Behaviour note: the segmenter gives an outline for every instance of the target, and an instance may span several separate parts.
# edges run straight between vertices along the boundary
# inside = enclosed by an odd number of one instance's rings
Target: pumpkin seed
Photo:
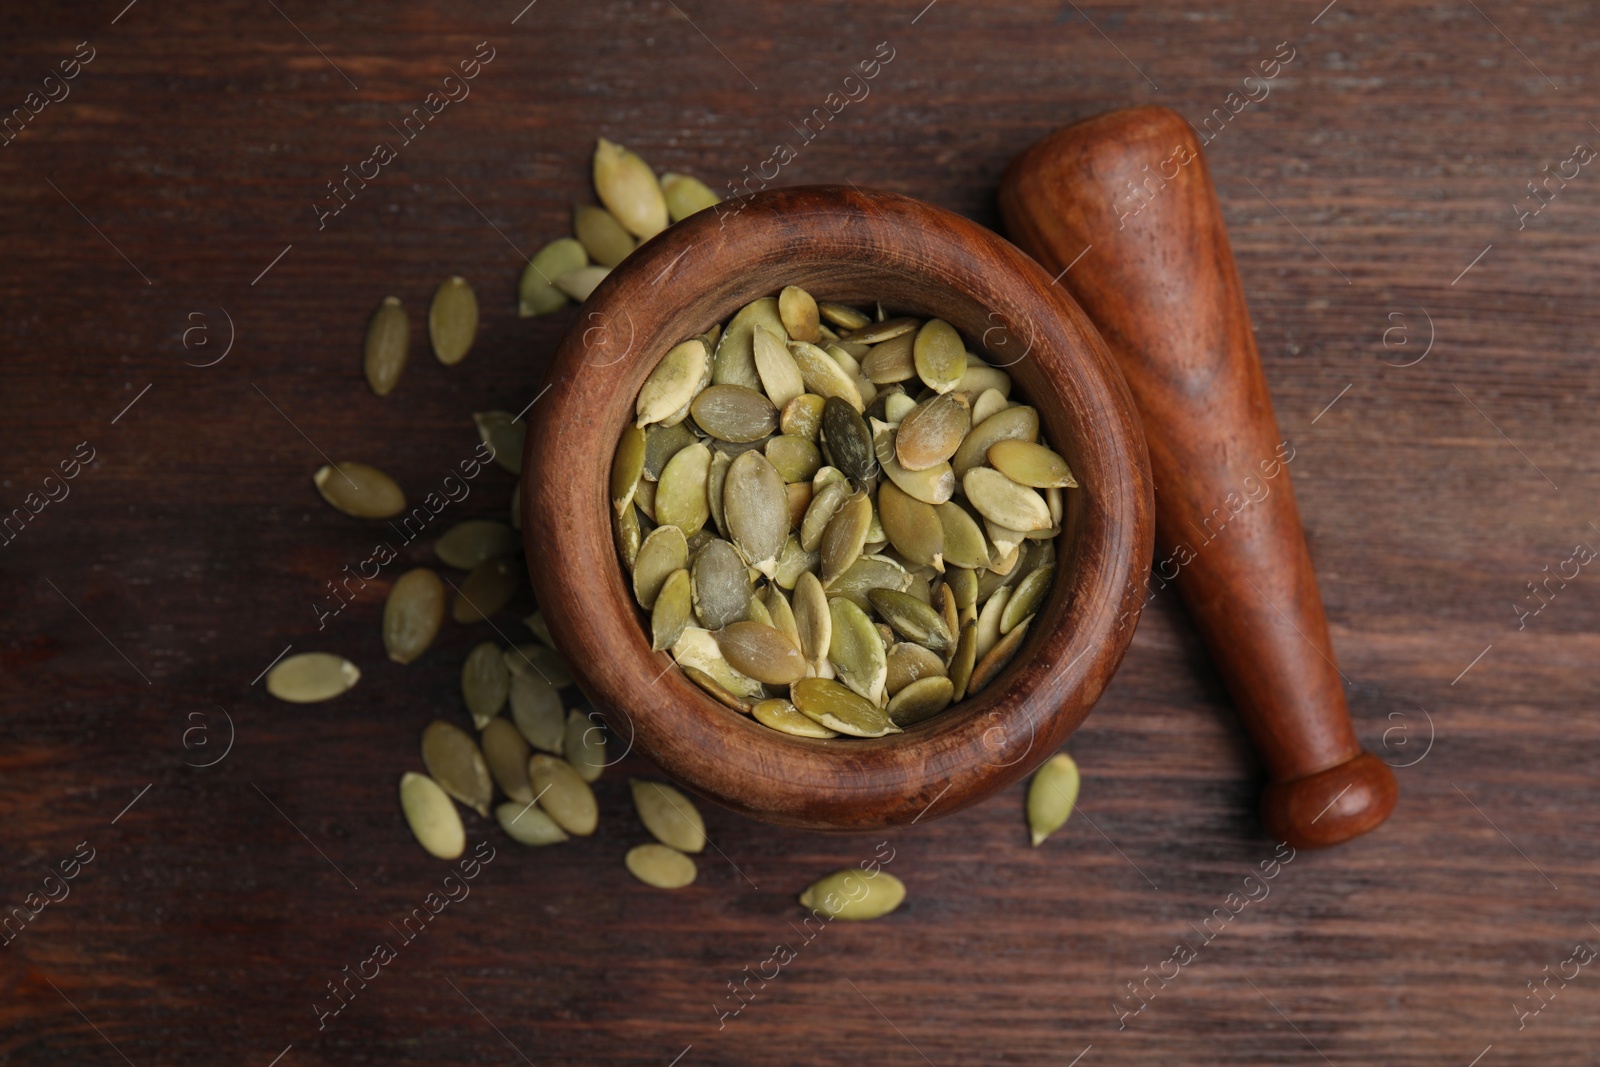
[[[1080,788],[1080,774],[1077,766],[1071,757],[1063,752],[1054,756],[1039,768],[1030,784],[1027,797],[1027,815],[1033,847],[1037,847],[1066,823],[1074,807]]]
[[[781,699],[769,699],[756,703],[752,710],[753,717],[768,727],[793,736],[827,739],[837,737],[838,733],[820,725],[798,711],[791,702]]]
[[[493,792],[493,784],[483,756],[473,738],[453,724],[436,719],[423,730],[421,748],[422,758],[429,775],[451,796],[486,817]]]
[[[909,593],[879,588],[868,591],[868,598],[879,615],[898,633],[907,639],[923,645],[940,654],[948,653],[953,647],[954,639],[943,617],[930,606]]]
[[[997,390],[990,388],[979,394],[972,404],[972,426],[976,427],[990,416],[999,412],[1009,406],[1009,400]]]
[[[1075,488],[1078,484],[1064,458],[1047,447],[1033,442],[1010,439],[996,442],[989,449],[987,454],[988,462],[996,469],[1018,484],[1044,489],[1051,488]]]
[[[956,389],[967,369],[967,355],[964,344],[958,332],[948,323],[940,319],[931,319],[918,330],[913,349],[914,362],[918,377],[930,388],[939,393],[946,393]]]
[[[655,530],[642,542],[635,561],[632,578],[634,595],[640,606],[648,610],[653,608],[665,583],[673,573],[688,566],[689,554],[683,531],[676,525],[664,525]]]
[[[945,663],[940,656],[923,646],[909,642],[898,642],[890,646],[886,654],[886,677],[885,692],[892,698],[913,682],[935,676],[946,677]]]
[[[860,921],[877,919],[893,911],[903,902],[906,893],[904,884],[894,876],[881,869],[870,872],[856,868],[845,868],[818,880],[800,894],[799,903],[812,912],[847,921]]]
[[[903,333],[874,345],[861,361],[861,371],[868,380],[879,386],[908,381],[917,377],[913,354],[915,338],[915,333]]]
[[[929,676],[910,683],[888,702],[887,713],[896,724],[905,727],[922,722],[945,710],[954,698],[954,687],[949,678],[942,676]]]
[[[803,573],[816,571],[820,563],[820,551],[808,551],[803,548],[797,536],[791,535],[780,555],[773,579],[782,589],[793,589],[796,582]]]
[[[443,535],[434,548],[441,561],[452,567],[468,570],[488,560],[499,559],[514,555],[521,547],[520,540],[508,524],[492,520],[466,520],[455,525]]]
[[[931,566],[940,571],[944,570],[943,556],[945,535],[938,513],[933,506],[913,498],[891,482],[886,482],[880,487],[877,500],[878,516],[887,539],[906,560],[915,564]]]
[[[859,361],[849,348],[841,343],[832,343],[822,346],[824,350],[853,381],[861,377]],[[868,346],[858,346],[859,350],[866,351]],[[863,396],[864,403],[867,397]]]
[[[936,466],[952,457],[970,430],[970,409],[965,396],[957,392],[938,395],[914,408],[901,422],[895,434],[896,459],[908,471],[920,471]]]
[[[692,801],[679,790],[666,783],[630,778],[630,789],[637,812],[645,828],[661,843],[683,853],[698,853],[706,846],[706,836],[703,819]]]
[[[474,567],[460,586],[452,608],[452,616],[456,622],[465,624],[482,621],[503,609],[511,600],[520,587],[524,571],[520,560],[499,559],[486,561]]]
[[[495,463],[512,474],[520,474],[527,427],[525,423],[514,420],[510,413],[503,411],[474,413],[473,418],[482,441],[489,446]]]
[[[977,657],[978,633],[978,621],[974,619],[965,622],[962,626],[954,654],[949,665],[949,675],[953,688],[953,700],[962,700],[967,694],[968,686]]]
[[[681,568],[672,572],[663,583],[654,601],[651,619],[652,651],[662,651],[671,647],[691,620],[692,598],[690,572],[686,569]]]
[[[532,674],[538,676],[557,689],[572,686],[574,682],[570,669],[559,653],[552,647],[544,644],[520,643],[512,646],[504,651],[503,657],[506,665],[513,675],[522,674]]]
[[[568,297],[554,286],[555,279],[587,266],[588,258],[587,252],[579,241],[569,237],[552,241],[534,255],[525,268],[520,279],[518,305],[519,317],[526,318],[553,313],[568,304]]]
[[[593,180],[597,194],[604,205],[628,232],[642,239],[652,237],[668,226],[668,207],[660,186],[648,165],[634,152],[602,138],[598,142],[593,159]]]
[[[1002,586],[995,589],[984,603],[977,619],[976,657],[981,660],[1000,639],[1000,620],[1012,591],[1010,586]]]
[[[983,530],[967,511],[952,500],[937,506],[936,510],[943,534],[945,562],[960,568],[978,568],[988,566],[992,558]]]
[[[815,344],[820,338],[818,305],[814,298],[804,290],[795,286],[788,286],[780,292],[778,299],[780,317],[789,338]]]
[[[753,590],[748,567],[733,545],[719,539],[710,543],[697,554],[691,569],[691,588],[694,611],[702,626],[708,629],[718,629],[747,618]]]
[[[984,526],[987,537],[993,543],[995,550],[995,559],[990,565],[994,569],[1009,573],[1017,558],[1016,554],[1020,546],[1027,536],[1026,532],[1009,528],[985,518]]]
[[[746,562],[769,578],[775,573],[778,554],[782,551],[790,530],[787,495],[783,478],[761,452],[746,452],[734,460],[727,474],[723,495],[723,507],[730,538]]]
[[[1012,389],[1012,380],[1004,371],[989,365],[969,354],[967,356],[967,369],[955,389],[973,398],[990,389],[997,391],[1004,397],[1009,397]]]
[[[703,528],[695,537],[709,539],[719,533],[726,536],[728,530],[725,509],[725,491],[727,474],[735,457],[721,450],[713,451],[707,477],[706,491],[708,508],[715,533],[711,530]],[[697,551],[699,546],[691,546],[692,552]]]
[[[717,701],[730,708],[744,714],[751,714],[752,704],[750,699],[733,692],[711,676],[695,667],[679,665],[685,676]]]
[[[698,871],[692,859],[680,852],[660,844],[648,843],[633,847],[625,854],[625,864],[630,873],[641,882],[652,887],[671,890],[685,887],[693,883]]]
[[[540,806],[563,831],[576,836],[588,836],[594,832],[598,819],[597,803],[590,787],[567,762],[557,757],[538,752],[529,759],[529,778]]]
[[[461,689],[463,698],[476,727],[481,730],[498,714],[506,702],[511,684],[511,677],[500,648],[493,642],[483,642],[473,648],[464,661],[461,673]]]
[[[707,491],[711,454],[707,445],[696,443],[681,450],[668,462],[657,485],[656,506],[657,522],[675,526],[687,537],[699,531],[709,518],[709,502]]]
[[[849,600],[841,597],[832,599],[828,604],[831,621],[831,636],[828,658],[836,670],[836,678],[851,690],[879,706],[883,701],[887,672],[885,647],[873,622],[862,609]]]
[[[465,850],[465,831],[459,814],[450,798],[436,782],[424,775],[408,772],[401,777],[399,788],[401,806],[408,825],[419,843],[429,854],[441,859],[454,860]]]
[[[973,467],[963,478],[963,488],[968,499],[984,518],[1001,527],[1022,532],[1050,528],[1051,523],[1048,505],[1035,490],[1017,484],[996,470],[985,467]]]
[[[496,820],[507,835],[520,844],[537,847],[569,841],[569,835],[545,813],[531,802],[525,804],[509,802],[498,805],[495,810]]]
[[[821,544],[824,532],[828,525],[852,494],[848,483],[844,481],[831,481],[814,492],[813,498],[799,526],[800,545],[808,551],[815,551]]]
[[[563,750],[565,757],[582,779],[591,784],[598,779],[606,765],[606,748],[605,733],[597,719],[586,715],[576,708],[568,713]]]
[[[564,752],[565,724],[562,702],[557,689],[538,675],[530,672],[512,672],[509,677],[509,699],[512,723],[523,737],[533,748],[559,755]]]
[[[435,292],[429,311],[428,322],[430,340],[435,356],[442,365],[450,366],[459,363],[468,353],[474,341],[478,320],[478,305],[474,291],[463,277],[453,276],[442,283]]]
[[[1052,487],[1045,490],[1045,497],[1052,519],[1052,524],[1056,527],[1060,526],[1064,517],[1065,499],[1063,489]]]
[[[295,655],[279,661],[268,673],[266,679],[266,690],[277,699],[292,703],[313,703],[332,699],[351,689],[359,680],[361,673],[355,665],[342,657],[329,653],[309,652]]]
[[[777,412],[771,401],[758,391],[734,384],[710,386],[699,393],[691,403],[691,413],[697,426],[720,441],[743,443],[759,441],[777,428]]]
[[[819,670],[828,657],[831,648],[832,618],[828,600],[820,582],[814,574],[807,572],[800,575],[794,587],[793,611],[798,637],[798,646],[813,668]]]
[[[342,513],[358,518],[380,519],[393,517],[405,510],[405,498],[398,485],[388,475],[366,464],[346,461],[334,466],[324,465],[315,472],[313,481],[322,498]]]
[[[611,473],[610,490],[613,507],[619,515],[632,503],[636,487],[643,475],[647,454],[648,434],[638,427],[630,426],[624,430],[614,453]]]
[[[609,274],[610,268],[599,266],[586,266],[558,276],[554,283],[557,289],[570,298],[580,303],[588,299]]]
[[[589,259],[606,268],[615,267],[636,248],[636,241],[608,210],[591,205],[579,205],[574,208],[573,233],[585,250]]]
[[[821,317],[836,326],[849,330],[859,330],[869,325],[872,321],[869,316],[853,307],[837,303],[821,302],[817,306]]]
[[[977,601],[978,579],[973,570],[958,567],[945,571],[945,581],[959,613],[974,610]]]
[[[736,670],[763,683],[774,685],[787,685],[805,676],[807,664],[796,645],[774,627],[756,621],[733,622],[715,633],[720,652]],[[761,602],[752,599],[752,607]]]
[[[698,439],[687,422],[681,421],[671,425],[657,424],[645,431],[645,450],[642,472],[643,477],[650,481],[658,481],[668,462],[684,448],[697,443]]]
[[[402,575],[392,586],[385,603],[382,626],[383,643],[390,659],[397,663],[406,664],[414,661],[424,653],[433,641],[443,621],[445,602],[444,586],[436,573],[428,568],[415,568]]]
[[[901,731],[877,704],[859,695],[837,681],[820,678],[804,678],[791,686],[791,700],[798,711],[830,730],[859,737],[878,737]]]
[[[995,413],[971,430],[951,460],[956,477],[962,479],[969,470],[984,463],[991,447],[1002,440],[1035,441],[1038,435],[1039,423],[1037,411],[1030,406],[1020,405]]]
[[[690,176],[667,172],[660,177],[660,184],[671,221],[676,223],[698,212],[721,202],[720,198],[698,179]]]
[[[829,598],[845,597],[864,610],[871,610],[872,605],[868,597],[869,591],[875,588],[885,588],[903,591],[908,589],[913,577],[898,563],[886,557],[874,555],[861,557],[842,574],[826,587]]]
[[[786,485],[788,524],[791,529],[800,527],[813,496],[812,486],[805,482],[797,482]]]
[[[614,532],[620,555],[626,569],[631,573],[634,568],[636,557],[641,544],[641,532],[636,508],[630,507],[614,517]]]
[[[983,655],[974,666],[967,688],[968,693],[978,693],[1001,672],[1015,654],[1024,639],[1034,616],[1029,616],[1020,622]]]
[[[481,741],[484,760],[494,781],[507,797],[522,804],[533,804],[533,793],[528,777],[529,746],[514,724],[500,716],[491,719],[482,727]]]
[[[801,645],[799,633],[791,604],[780,588],[770,583],[758,598],[765,604],[772,626],[789,639],[798,649]]]
[[[1007,602],[1000,618],[999,628],[1002,635],[1008,634],[1024,619],[1033,615],[1042,601],[1054,574],[1054,566],[1046,566],[1032,570],[1018,582]]]
[[[696,338],[680,343],[669,350],[646,378],[636,400],[636,420],[639,427],[679,421],[673,417],[681,410],[685,412],[697,392],[702,388],[710,367],[709,351],[703,341]]]
[[[409,322],[403,306],[397,297],[389,296],[382,301],[369,320],[364,343],[363,366],[369,386],[377,396],[386,396],[394,389],[406,364],[409,348]]]
[[[819,439],[822,415],[825,405],[825,398],[813,393],[802,393],[784,406],[780,415],[779,426],[782,433],[803,438],[814,443]]]
[[[950,500],[956,488],[956,481],[949,463],[941,463],[921,471],[906,471],[896,457],[894,444],[895,428],[876,420],[872,425],[875,452],[882,470],[889,480],[909,495],[928,504],[937,505]]]
[[[726,326],[716,349],[712,381],[717,384],[735,384],[759,391],[762,385],[754,357],[753,336],[756,327],[761,325],[781,337],[784,331],[776,298],[766,297],[755,301],[740,310]]]
[[[819,546],[821,569],[820,577],[825,587],[849,568],[861,554],[872,520],[872,502],[865,492],[857,492],[844,502],[825,528]]]
[[[862,416],[846,402],[836,397],[829,397],[825,402],[821,433],[821,439],[831,463],[862,488],[869,488],[878,468],[872,436]]]
[[[856,331],[851,332],[848,339],[850,343],[869,345],[875,345],[901,336],[914,335],[921,323],[918,319],[907,317],[881,320]]]
[[[749,712],[749,701],[763,698],[765,694],[760,683],[733,668],[723,655],[715,637],[709,630],[687,626],[671,651],[673,658],[687,673],[691,668],[705,675],[719,687],[742,702],[741,711]]]
[[[756,324],[752,332],[753,359],[765,393],[775,407],[781,409],[796,397],[805,393],[805,385],[798,366],[783,340],[762,324]]]
[[[807,391],[828,398],[842,399],[858,412],[864,411],[865,405],[859,388],[852,375],[846,372],[832,356],[816,345],[806,342],[790,341],[789,351],[799,369]]]

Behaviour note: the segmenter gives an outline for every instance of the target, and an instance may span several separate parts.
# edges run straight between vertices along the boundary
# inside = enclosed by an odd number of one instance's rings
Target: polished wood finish
[[[1330,846],[1369,831],[1386,820],[1396,801],[1395,777],[1387,765],[1363,752],[1351,724],[1326,618],[1291,486],[1293,447],[1277,427],[1236,265],[1200,143],[1186,119],[1167,108],[1145,107],[1107,113],[1060,130],[1016,158],[1000,184],[1000,208],[1009,232],[1073,293],[1114,351],[1136,398],[1149,443],[1157,506],[1156,581],[1175,582],[1273,779],[1262,798],[1261,815],[1268,832],[1298,847]]]
[[[959,216],[900,195],[840,187],[801,187],[758,194],[738,207],[703,212],[653,239],[616,268],[589,300],[549,367],[548,389],[531,416],[524,463],[523,524],[534,586],[557,643],[613,730],[698,793],[751,816],[812,829],[877,829],[958,811],[1015,781],[1057,750],[1088,712],[1123,656],[1141,605],[1151,534],[1149,476],[1142,438],[1127,389],[1109,354],[1081,311],[1033,261],[990,232]],[[1056,579],[1024,645],[1005,672],[972,699],[901,734],[875,739],[815,740],[784,735],[718,704],[673,668],[669,654],[649,652],[647,621],[632,599],[614,544],[607,491],[610,457],[644,378],[667,349],[792,283],[823,300],[884,305],[898,312],[943,318],[1013,376],[1018,393],[1040,412],[1042,434],[1070,462],[1083,488],[1069,492]]]

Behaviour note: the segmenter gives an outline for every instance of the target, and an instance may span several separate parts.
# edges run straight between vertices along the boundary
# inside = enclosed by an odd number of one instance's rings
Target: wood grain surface
[[[1595,766],[1600,607],[1586,563],[1599,539],[1595,353],[1600,177],[1574,146],[1600,146],[1600,14],[1578,3],[1020,4],[509,4],[95,3],[11,6],[0,61],[0,112],[22,130],[0,148],[1,510],[41,508],[1,549],[0,907],[67,886],[0,949],[0,1060],[7,1064],[705,1064],[870,1062],[881,1064],[1591,1063],[1600,1004],[1589,945],[1600,946]],[[411,942],[397,928],[451,873],[408,839],[394,792],[431,717],[460,720],[459,659],[492,629],[451,626],[423,660],[401,669],[382,658],[378,610],[398,562],[318,631],[325,587],[392,533],[332,513],[309,481],[325,454],[384,466],[419,500],[474,450],[473,411],[524,406],[574,312],[527,323],[511,302],[523,255],[567,231],[597,134],[722,190],[794,147],[773,183],[850,182],[908,193],[995,227],[997,179],[1013,156],[1057,126],[1137,102],[1168,105],[1214,133],[1206,148],[1255,326],[1359,740],[1397,768],[1402,800],[1387,825],[1345,847],[1283,859],[1254,815],[1264,775],[1172,591],[1157,591],[1118,676],[1068,747],[1085,771],[1080,810],[1043,848],[1028,849],[1020,785],[973,809],[868,840],[775,829],[714,809],[696,886],[669,896],[632,882],[620,859],[639,840],[625,778],[657,773],[632,755],[600,781],[601,831],[592,839],[530,855],[476,819],[468,834],[497,852]],[[814,876],[888,852],[909,902],[883,922],[806,929],[795,896]],[[253,680],[287,647],[341,651],[366,672],[348,696],[310,709],[275,704]],[[366,315],[389,292],[405,299],[418,343],[397,392],[380,402],[364,389],[358,356]],[[441,368],[420,344],[427,297],[452,272],[479,287],[484,328],[463,365]],[[395,129],[488,41],[470,90],[406,139]],[[396,957],[320,1030],[317,1005],[383,941]],[[512,479],[491,468],[438,521],[505,514]],[[386,141],[396,156],[332,218],[329,183],[360,167]],[[843,80],[883,42],[893,54],[868,84]],[[1293,49],[1263,94],[1259,63]],[[407,564],[431,557],[426,536],[400,551]]]

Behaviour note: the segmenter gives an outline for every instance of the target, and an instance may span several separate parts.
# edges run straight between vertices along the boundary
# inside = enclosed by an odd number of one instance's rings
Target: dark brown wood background
[[[1600,16],[1585,4],[1303,2],[1186,9],[1170,4],[580,4],[562,0],[465,5],[98,1],[7,10],[0,105],[7,114],[84,40],[96,57],[0,156],[0,510],[10,511],[85,440],[97,458],[0,553],[0,907],[19,906],[82,841],[96,857],[0,954],[0,1061],[9,1064],[659,1063],[1122,1064],[1593,1062],[1600,976],[1584,968],[1535,1015],[1527,987],[1599,937],[1595,702],[1600,606],[1587,570],[1519,628],[1515,605],[1582,544],[1600,547],[1595,360],[1600,174],[1588,166],[1521,230],[1512,205],[1582,142],[1600,146]],[[381,535],[323,506],[310,485],[322,452],[382,465],[419,497],[475,445],[471,411],[523,406],[572,314],[527,323],[511,305],[522,256],[565,232],[598,134],[719,187],[759,164],[883,40],[896,57],[777,179],[879,185],[995,223],[994,184],[1011,156],[1054,127],[1129,102],[1163,103],[1199,122],[1285,40],[1296,58],[1208,149],[1255,321],[1360,736],[1401,771],[1394,820],[1364,841],[1295,860],[1120,1032],[1112,1003],[1273,854],[1253,812],[1263,776],[1171,590],[1155,598],[1117,680],[1069,746],[1085,771],[1080,813],[1041,850],[1027,848],[1020,786],[971,811],[889,835],[910,901],[892,918],[799,940],[796,893],[817,874],[871,856],[876,841],[780,831],[713,810],[698,884],[672,895],[635,884],[620,859],[640,839],[624,781],[652,770],[632,756],[599,783],[603,825],[594,839],[531,853],[474,818],[468,832],[499,852],[457,902],[321,1032],[313,1005],[448,873],[409,839],[394,793],[430,717],[459,719],[459,659],[491,630],[451,626],[425,660],[401,669],[380,654],[381,582],[318,633],[312,604]],[[484,40],[496,54],[471,87],[320,233],[311,204]],[[353,693],[311,709],[275,704],[252,680],[286,647],[341,651],[366,671]],[[421,344],[423,309],[437,281],[459,271],[483,297],[483,333],[464,365],[442,369]],[[393,397],[371,397],[358,367],[364,318],[391,291],[412,309],[414,361]],[[720,1029],[715,1004],[782,941],[799,956]],[[449,518],[504,515],[511,477],[491,469]]]

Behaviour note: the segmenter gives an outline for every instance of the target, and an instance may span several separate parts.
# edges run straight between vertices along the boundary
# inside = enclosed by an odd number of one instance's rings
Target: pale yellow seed
[[[385,651],[393,662],[404,664],[412,662],[422,655],[433,641],[443,621],[446,597],[443,583],[435,572],[427,568],[415,568],[402,575],[393,585],[385,602],[382,625],[382,634]]]
[[[452,616],[457,623],[470,623],[483,621],[504,608],[511,600],[521,585],[524,572],[522,560],[489,560],[474,568],[460,586],[452,610]]]
[[[661,176],[660,183],[671,221],[676,223],[698,212],[721,202],[720,198],[698,179],[693,177],[668,172]]]
[[[560,238],[548,244],[532,257],[522,274],[519,284],[518,309],[519,317],[526,318],[553,313],[568,304],[568,297],[555,286],[555,279],[589,265],[588,255],[582,244],[574,238]]]
[[[877,919],[895,910],[904,900],[906,893],[904,884],[896,877],[881,869],[870,872],[856,868],[845,868],[818,880],[800,894],[799,903],[811,911],[837,919],[856,921]]]
[[[706,846],[706,834],[703,819],[693,802],[679,790],[665,783],[631,778],[630,789],[637,812],[646,829],[662,843],[684,853],[698,853]]]
[[[928,387],[939,393],[946,393],[956,389],[967,369],[967,354],[959,333],[948,323],[940,319],[932,319],[923,325],[917,333],[913,349],[914,362],[918,376]]]
[[[633,847],[625,856],[625,863],[630,873],[638,880],[654,888],[667,889],[679,889],[692,884],[696,877],[697,869],[692,859],[680,852],[660,844],[648,843]]]
[[[319,494],[336,509],[352,517],[378,519],[391,518],[405,510],[406,503],[404,495],[393,479],[377,469],[362,463],[346,461],[334,466],[323,466],[315,472],[313,479]]]
[[[435,551],[440,560],[449,566],[464,570],[468,570],[487,560],[505,558],[518,552],[521,547],[520,539],[509,525],[493,520],[465,520],[450,528],[436,544]]]
[[[568,297],[580,303],[588,299],[609,274],[610,268],[602,266],[591,265],[572,270],[555,278],[555,286]]]
[[[964,491],[968,499],[984,518],[1002,527],[1022,532],[1051,528],[1051,519],[1048,506],[1038,492],[1028,487],[1019,485],[995,469],[984,467],[975,467],[967,472],[962,481]]]
[[[772,729],[794,736],[823,739],[840,736],[835,732],[822,726],[799,712],[789,701],[780,699],[768,699],[755,704],[751,712],[755,719]]]
[[[408,824],[419,843],[434,857],[449,860],[459,857],[465,849],[465,832],[459,813],[450,798],[436,782],[424,775],[408,772],[402,776],[399,787],[401,806]]]
[[[453,276],[441,284],[435,293],[429,310],[428,323],[430,340],[435,355],[439,362],[447,366],[459,363],[468,353],[474,341],[478,322],[478,306],[475,293],[463,277]]]
[[[511,721],[495,716],[482,727],[481,742],[484,759],[496,784],[507,797],[522,804],[533,803],[533,794],[528,776],[529,745]]]
[[[818,305],[814,298],[804,290],[795,286],[788,286],[781,291],[778,298],[780,316],[790,339],[816,344],[820,338]]]
[[[1008,478],[1020,484],[1040,489],[1057,488],[1075,488],[1078,484],[1064,458],[1047,447],[1033,442],[1017,440],[1001,440],[992,445],[987,452],[988,462]]]
[[[475,740],[460,728],[441,720],[434,720],[423,731],[421,746],[422,759],[429,774],[447,793],[484,816],[488,816],[488,806],[493,794],[493,783],[485,760]]]
[[[658,484],[656,503],[657,521],[663,525],[675,525],[687,537],[699,531],[710,517],[707,485],[711,460],[711,450],[704,444],[696,443],[678,452],[668,463]]]
[[[399,299],[389,295],[382,301],[369,320],[364,346],[364,372],[372,392],[381,397],[388,395],[395,387],[407,362],[410,334],[408,317]]]
[[[1032,844],[1035,848],[1066,823],[1074,807],[1080,788],[1080,774],[1077,766],[1070,756],[1063,752],[1054,756],[1039,768],[1030,784],[1027,799],[1027,814]]]
[[[598,807],[591,788],[573,767],[560,758],[540,753],[530,757],[529,777],[540,807],[565,831],[576,836],[587,836],[593,833],[598,823]]]
[[[575,237],[582,245],[589,259],[606,268],[615,267],[635,249],[636,241],[608,210],[591,205],[579,205],[574,208],[573,228]]]
[[[757,324],[752,333],[753,359],[765,393],[774,406],[781,409],[806,391],[804,379],[796,362],[784,341],[763,325]]]
[[[332,653],[309,652],[295,655],[279,661],[266,675],[266,689],[273,696],[289,703],[313,703],[328,700],[343,694],[355,685],[361,676],[359,669],[351,662]]]
[[[512,474],[520,474],[527,428],[526,423],[515,419],[509,412],[497,410],[474,413],[473,418],[481,440],[488,445],[495,463]]]
[[[606,748],[605,733],[597,718],[573,708],[568,714],[564,747],[565,757],[580,777],[591,784],[599,778],[606,764]]]
[[[681,410],[686,410],[696,393],[702,388],[710,367],[708,350],[704,342],[697,338],[680,343],[669,350],[647,377],[636,399],[637,425],[641,427],[664,422]]]
[[[496,716],[505,705],[511,684],[511,678],[500,649],[494,642],[482,642],[470,651],[463,664],[460,683],[463,699],[477,728],[482,729]]]
[[[496,806],[495,816],[502,829],[514,840],[521,844],[536,847],[559,843],[569,840],[568,834],[545,812],[531,803],[506,802]]]
[[[643,240],[652,237],[668,226],[667,203],[657,180],[647,164],[635,153],[608,140],[599,139],[593,160],[593,179],[596,191],[603,204],[627,231]]]

